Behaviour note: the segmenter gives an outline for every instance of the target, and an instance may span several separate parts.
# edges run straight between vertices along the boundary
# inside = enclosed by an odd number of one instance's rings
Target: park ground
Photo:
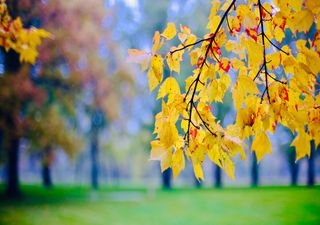
[[[215,225],[293,225],[297,224],[306,225],[320,225],[320,187],[309,188],[305,187],[271,187],[249,188],[203,189],[174,189],[170,191],[157,190],[114,188],[102,188],[98,191],[92,191],[88,188],[76,187],[57,186],[50,190],[45,190],[39,186],[23,186],[24,197],[20,200],[10,201],[0,196],[0,225],[7,225],[103,225]]]

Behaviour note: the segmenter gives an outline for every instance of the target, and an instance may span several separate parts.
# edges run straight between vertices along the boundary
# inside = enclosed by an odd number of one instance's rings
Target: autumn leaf
[[[268,137],[265,132],[258,132],[260,133],[256,134],[254,139],[252,143],[252,148],[251,146],[252,151],[255,151],[257,158],[258,162],[260,162],[262,158],[263,158],[266,153],[272,153],[272,149],[270,141]]]
[[[203,170],[202,169],[201,164],[197,163],[198,164],[193,164],[194,173],[198,181],[204,180]]]
[[[180,148],[178,149],[176,149],[173,155],[172,160],[172,170],[174,179],[176,179],[176,178],[184,168],[185,166],[185,162],[183,152]]]
[[[311,151],[310,140],[311,140],[310,136],[302,129],[299,130],[298,134],[295,138],[291,144],[291,146],[294,146],[296,150],[296,160],[298,160],[302,158],[307,155],[310,157]]]
[[[167,39],[167,40],[171,40],[176,34],[176,28],[174,23],[170,22],[167,25],[167,26],[164,31],[161,35]]]
[[[132,63],[136,63],[140,64],[141,70],[142,71],[148,70],[147,69],[149,65],[149,54],[146,52],[142,50],[136,49],[128,49],[128,56],[127,61]]]
[[[178,83],[175,78],[171,77],[168,77],[163,83],[160,88],[158,94],[157,99],[165,97],[166,95],[179,94],[180,94],[180,88]]]
[[[310,10],[306,9],[307,10],[302,10],[296,13],[294,17],[291,25],[293,29],[299,32],[303,32],[306,33],[309,31],[314,20],[314,16],[312,12]]]

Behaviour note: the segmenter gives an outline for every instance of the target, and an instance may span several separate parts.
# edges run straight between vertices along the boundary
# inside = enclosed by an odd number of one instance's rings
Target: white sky
[[[132,8],[136,8],[138,4],[137,0],[124,0],[124,1],[128,6]]]

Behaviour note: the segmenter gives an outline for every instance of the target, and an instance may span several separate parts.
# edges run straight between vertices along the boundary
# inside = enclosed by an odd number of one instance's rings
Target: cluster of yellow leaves
[[[162,171],[171,167],[175,178],[183,169],[186,157],[192,162],[195,175],[198,179],[203,179],[202,165],[206,155],[214,163],[225,170],[230,177],[234,178],[234,164],[232,160],[238,153],[245,160],[244,140],[254,136],[251,149],[256,155],[259,161],[268,153],[273,153],[268,133],[273,134],[278,124],[288,127],[296,136],[291,145],[296,147],[297,160],[307,155],[310,156],[310,141],[314,140],[317,147],[320,143],[320,98],[316,89],[320,71],[320,2],[311,0],[275,0],[271,3],[258,0],[248,0],[245,5],[235,0],[228,0],[223,4],[214,0],[208,20],[208,33],[201,38],[196,37],[188,27],[180,25],[179,32],[173,23],[169,23],[163,32],[156,32],[153,39],[153,45],[151,54],[141,50],[130,49],[128,53],[132,62],[139,63],[143,71],[148,70],[147,75],[151,92],[160,86],[157,98],[162,100],[162,111],[156,115],[155,128],[156,140],[151,142],[151,159],[160,160]],[[215,102],[223,102],[225,93],[230,89],[237,114],[235,123],[224,128],[216,118],[211,106]],[[172,74],[180,72],[180,66],[186,53],[189,54],[191,64],[194,73],[185,80],[185,92],[182,92],[178,83]],[[165,56],[158,51],[164,48],[164,43],[176,37],[181,43],[177,46],[172,46]],[[316,35],[299,41],[298,32],[308,33],[313,24],[316,28]],[[170,70],[170,77],[163,75],[165,66]],[[293,37],[286,37],[286,30],[291,30]],[[221,52],[227,52],[229,57],[224,57]],[[163,77],[167,77],[163,82]]]
[[[37,47],[41,44],[41,38],[47,38],[51,36],[48,32],[42,29],[37,29],[33,27],[29,29],[25,29],[19,17],[13,20],[10,16],[7,7],[5,0],[1,0],[0,7],[0,20],[1,18],[0,27],[0,44],[7,52],[11,49],[19,53],[21,62],[26,62],[34,64],[36,59],[38,55]]]

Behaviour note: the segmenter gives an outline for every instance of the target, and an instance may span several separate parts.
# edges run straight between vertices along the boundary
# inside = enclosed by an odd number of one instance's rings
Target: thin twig
[[[284,84],[287,84],[287,82],[279,80],[276,78],[272,76],[268,73],[267,75],[272,79],[277,82]]]
[[[285,51],[276,45],[269,39],[265,33],[263,33],[263,36],[268,40],[271,45],[272,45],[277,49],[287,55],[289,55],[289,53]]]
[[[190,101],[187,105],[187,111],[189,108],[189,113],[188,126],[187,131],[185,136],[187,144],[188,142],[189,144],[190,136],[190,126],[192,123],[192,113],[193,109],[195,106],[194,102],[194,98],[196,93],[197,87],[200,82],[200,76],[202,72],[203,67],[205,64],[210,50],[212,46],[213,42],[216,43],[215,39],[221,27],[229,12],[235,4],[236,0],[233,0],[230,4],[228,8],[223,15],[215,31],[212,36],[209,37],[211,38],[203,39],[199,40],[199,41],[181,48],[180,49],[181,51],[187,47],[192,46],[196,44],[198,44],[204,41],[205,40],[210,40],[209,44],[208,45],[204,56],[203,61],[199,67],[199,72],[196,78],[192,83],[190,86],[194,86]],[[210,133],[214,135],[214,131],[213,133],[209,127],[208,127],[206,123],[203,124]],[[188,94],[190,93],[191,87],[189,87],[189,88],[184,99],[186,99]],[[179,49],[175,49],[177,50],[171,52],[171,54],[179,50]]]
[[[197,108],[195,104],[193,102],[193,107],[194,107],[197,114],[205,127],[212,135],[216,137],[218,135],[216,133],[211,130],[207,124],[209,124],[205,122]]]

